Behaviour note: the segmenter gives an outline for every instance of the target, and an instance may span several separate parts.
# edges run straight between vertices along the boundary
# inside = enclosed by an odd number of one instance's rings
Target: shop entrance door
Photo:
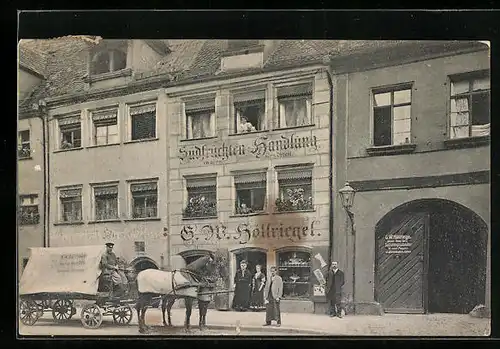
[[[246,249],[236,254],[236,270],[240,269],[240,264],[242,260],[247,260],[247,268],[253,275],[256,271],[256,266],[257,264],[261,265],[261,270],[264,275],[267,275],[266,265],[267,257],[266,252],[261,250],[253,249]]]

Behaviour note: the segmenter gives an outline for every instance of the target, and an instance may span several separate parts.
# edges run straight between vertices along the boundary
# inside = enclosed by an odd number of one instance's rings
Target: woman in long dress
[[[232,308],[238,311],[245,311],[249,309],[250,303],[251,292],[252,278],[251,272],[247,268],[247,264],[244,259],[240,264],[240,269],[236,273],[234,279],[235,290]]]
[[[261,265],[256,265],[256,272],[252,279],[252,288],[251,307],[253,310],[257,310],[263,308],[264,306],[263,291],[266,280],[265,275],[261,271]]]

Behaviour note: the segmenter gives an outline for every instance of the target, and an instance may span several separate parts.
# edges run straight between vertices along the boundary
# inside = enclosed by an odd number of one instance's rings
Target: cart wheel
[[[73,316],[72,307],[72,302],[69,300],[57,300],[54,304],[52,310],[52,314],[55,321],[60,322],[68,320]]]
[[[30,300],[24,301],[26,300],[22,300],[20,303],[20,312],[19,314],[21,322],[25,325],[31,326],[34,325],[39,318],[40,317],[40,313],[38,309],[38,307],[34,301]]]
[[[38,318],[42,317],[44,313],[45,308],[46,309],[44,305],[44,301],[34,301],[37,307],[37,312]]]
[[[133,315],[133,311],[130,305],[126,304],[116,308],[113,311],[113,319],[115,324],[122,325],[126,325],[130,323],[132,319]]]
[[[81,314],[81,321],[84,328],[91,329],[95,329],[99,328],[102,322],[103,318],[100,308],[95,304],[88,304],[83,307]]]

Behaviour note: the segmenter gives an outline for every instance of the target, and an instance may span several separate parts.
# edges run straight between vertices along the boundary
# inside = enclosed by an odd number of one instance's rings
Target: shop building
[[[490,59],[488,46],[477,42],[405,42],[391,50],[391,59],[387,61],[387,52],[375,50],[368,55],[357,55],[348,62],[332,61],[332,70],[342,66],[345,71],[336,71],[338,129],[347,129],[347,134],[332,139],[336,145],[336,189],[342,187],[346,181],[357,191],[352,211],[355,215],[355,234],[351,233],[338,197],[334,198],[335,220],[334,253],[346,271],[346,289],[358,312],[373,312],[378,304],[387,312],[402,313],[467,313],[480,303],[489,307],[491,278],[490,259],[491,238],[490,221]]]
[[[266,46],[250,46],[221,48],[220,59],[221,74],[230,74],[223,67],[231,66],[232,71],[243,71],[240,76],[191,85],[180,91],[173,89],[168,95],[168,109],[172,119],[169,136],[170,143],[169,198],[171,249],[172,255],[181,255],[188,262],[208,251],[214,251],[224,261],[227,274],[219,280],[221,289],[232,289],[234,276],[242,259],[246,260],[250,271],[255,273],[255,266],[260,263],[265,273],[273,265],[277,266],[284,282],[284,294],[281,311],[306,312],[317,311],[317,300],[322,302],[320,290],[314,292],[317,282],[312,269],[319,263],[315,256],[319,253],[328,261],[330,212],[330,87],[325,65],[296,63],[296,67],[280,69],[278,64],[274,71],[244,74],[244,69],[266,61]],[[233,295],[222,294],[216,297],[215,306],[219,309],[230,309]],[[251,50],[253,57],[244,51]]]

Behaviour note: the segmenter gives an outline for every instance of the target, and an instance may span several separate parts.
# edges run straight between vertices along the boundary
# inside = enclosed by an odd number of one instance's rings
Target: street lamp
[[[342,205],[345,210],[350,222],[351,229],[351,233],[353,240],[353,245],[352,268],[352,293],[354,313],[355,313],[355,269],[356,247],[355,225],[354,222],[354,214],[351,210],[354,203],[354,199],[356,191],[346,182],[345,186],[339,190],[340,197],[342,202]],[[347,226],[346,224],[346,241],[348,241],[349,236]]]

